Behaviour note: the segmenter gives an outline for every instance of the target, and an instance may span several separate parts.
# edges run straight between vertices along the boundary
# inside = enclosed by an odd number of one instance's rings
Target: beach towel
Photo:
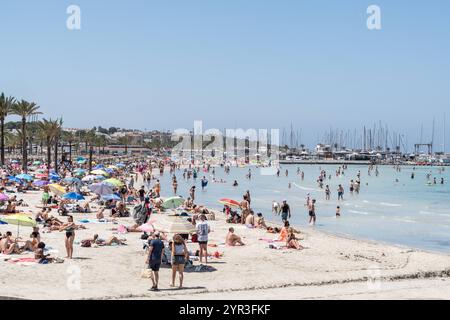
[[[22,257],[24,258],[13,258],[8,260],[9,263],[13,263],[17,265],[33,265],[38,264],[38,260],[34,258],[28,257],[29,258]]]

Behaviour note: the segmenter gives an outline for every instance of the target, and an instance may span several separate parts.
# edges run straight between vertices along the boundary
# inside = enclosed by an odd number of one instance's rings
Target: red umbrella
[[[235,207],[239,207],[240,205],[241,204],[237,201],[232,199],[227,198],[223,198],[219,200],[219,203],[229,206]]]

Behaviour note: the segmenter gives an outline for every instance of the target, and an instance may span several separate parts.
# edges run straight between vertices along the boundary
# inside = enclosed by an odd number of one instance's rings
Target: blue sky
[[[0,92],[37,102],[48,117],[63,116],[65,125],[70,127],[115,126],[143,129],[162,129],[191,128],[194,120],[204,120],[204,128],[288,128],[291,124],[302,129],[304,143],[311,144],[329,128],[353,129],[382,120],[394,130],[406,133],[411,143],[419,138],[420,125],[423,121],[426,135],[430,136],[432,119],[436,116],[438,144],[442,138],[442,120],[445,110],[450,110],[450,2],[445,0],[417,1],[398,1],[248,0],[184,0],[162,1],[44,0],[40,1],[2,0],[0,15]],[[366,26],[366,9],[371,3],[381,7],[382,31],[369,31]],[[66,28],[66,8],[71,4],[80,5],[82,30],[72,32]]]

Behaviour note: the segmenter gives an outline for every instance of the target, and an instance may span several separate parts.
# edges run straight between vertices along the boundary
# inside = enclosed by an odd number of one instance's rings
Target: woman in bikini
[[[75,237],[75,232],[76,226],[74,222],[73,221],[73,216],[68,216],[68,222],[63,224],[60,228],[59,230],[60,232],[65,231],[66,231],[65,247],[66,247],[67,256],[66,258],[72,259],[73,251],[73,245]]]

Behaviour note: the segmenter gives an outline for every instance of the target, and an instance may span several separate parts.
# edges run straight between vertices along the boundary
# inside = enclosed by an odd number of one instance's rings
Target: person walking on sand
[[[201,264],[202,262],[203,255],[205,258],[205,264],[207,264],[207,258],[208,256],[207,251],[208,235],[210,232],[210,228],[206,220],[206,216],[204,214],[200,214],[200,222],[196,225],[197,231],[197,237],[199,245],[199,259]]]
[[[177,233],[173,238],[172,246],[171,250],[172,254],[172,280],[171,287],[175,287],[175,280],[177,270],[179,275],[179,282],[180,282],[179,286],[180,290],[183,286],[184,274],[184,268],[186,261],[189,257],[188,249],[183,238]]]
[[[153,285],[150,290],[154,291],[158,291],[159,274],[159,270],[162,262],[162,253],[164,249],[164,243],[160,240],[160,236],[159,232],[155,232],[154,236],[155,238],[150,241],[149,246],[148,256],[146,261],[148,266],[152,271],[153,277],[151,278]]]
[[[311,225],[315,225],[316,220],[315,205],[316,201],[317,200],[313,199],[308,206],[309,216],[309,224]]]

